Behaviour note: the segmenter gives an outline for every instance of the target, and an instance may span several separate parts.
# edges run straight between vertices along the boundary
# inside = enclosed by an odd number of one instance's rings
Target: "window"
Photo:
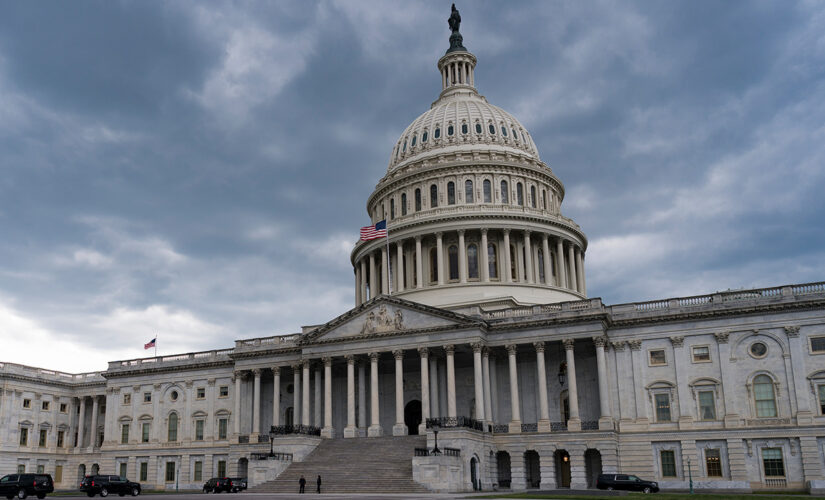
[[[412,147],[416,146],[417,139],[417,135],[414,134],[412,139],[411,144]]]
[[[783,477],[785,476],[782,452],[781,448],[762,448],[762,455],[765,477]]]
[[[492,203],[491,184],[490,180],[486,179],[483,182],[483,202],[486,203]]]
[[[25,465],[23,464],[18,464],[17,468],[17,472],[18,474],[22,474],[25,473]]]
[[[502,124],[501,127],[500,126],[502,136],[507,137],[507,131],[506,129]]]
[[[406,193],[402,193],[401,198],[401,215],[404,216],[407,214],[407,197]]]
[[[166,462],[165,473],[165,482],[175,482],[175,462]]]
[[[692,346],[692,359],[694,363],[709,362],[711,361],[710,354],[708,346]]]
[[[749,349],[749,353],[755,358],[764,358],[767,353],[767,346],[762,342],[754,342]]]
[[[120,477],[127,477],[127,463],[120,463],[119,466],[119,473]]]
[[[150,424],[147,422],[143,422],[141,428],[142,426],[141,433],[141,442],[146,443],[148,443],[150,438]]]
[[[825,415],[825,384],[818,386],[818,393],[820,409],[822,415]]]
[[[670,422],[671,420],[670,395],[666,393],[655,394],[655,402],[656,418],[657,422]]]
[[[452,124],[450,124],[449,126],[448,124],[447,132],[448,136],[452,136],[454,133],[454,128]]]
[[[438,189],[437,185],[433,184],[430,187],[430,204],[431,208],[435,208],[438,207]]]
[[[60,413],[67,413],[67,408],[68,408],[66,403],[60,403],[59,405],[59,409]]]
[[[544,254],[543,249],[539,248],[537,251],[537,256],[539,272],[539,283],[545,283],[546,279],[544,263]]]
[[[403,144],[402,151],[402,152],[406,152],[407,141],[405,140]]]
[[[438,270],[437,249],[433,247],[430,251],[430,282],[434,283],[438,281]]]
[[[59,430],[57,436],[57,447],[61,449],[64,445],[65,435],[65,431],[61,430]]]
[[[23,404],[22,402],[23,408],[30,409],[31,407],[31,400],[29,399],[23,399]]]
[[[543,189],[542,192],[542,199],[543,207],[546,211],[548,209],[546,193],[546,190]]]
[[[128,444],[130,425],[131,424],[125,423],[121,425],[121,444]]]
[[[170,394],[170,399],[173,401],[177,401],[179,395],[177,391],[172,391]]]
[[[42,401],[41,404],[41,410],[44,411],[48,411],[50,407],[50,402],[48,401]]]
[[[492,243],[488,243],[488,249],[487,247],[488,257],[488,269],[490,278],[498,278],[497,271],[497,251],[496,246]]]
[[[440,128],[438,127],[437,127],[434,132],[434,137],[435,139],[439,139],[441,134],[440,132]]]
[[[39,474],[43,474],[45,471],[45,466],[41,464],[38,464],[36,470],[37,473]]]
[[[168,421],[168,435],[167,440],[170,442],[176,442],[177,440],[178,421],[178,417],[176,413],[170,413]]]
[[[200,387],[196,389],[196,399],[203,400],[201,399],[205,399],[205,389],[204,387]]]
[[[218,420],[218,438],[221,439],[227,439],[227,435],[228,421],[226,418],[222,418]]]
[[[468,126],[466,123],[462,123],[461,128],[461,132],[466,135],[468,132]]]
[[[418,187],[415,191],[414,195],[415,211],[417,212],[421,211],[422,207],[421,196],[421,191]]]
[[[705,449],[706,475],[709,477],[722,477],[720,450],[718,449]]]
[[[489,132],[491,135],[495,135],[496,132],[495,127],[491,122],[488,127]]]
[[[754,397],[757,417],[762,418],[769,418],[777,416],[774,387],[772,379],[766,375],[760,375],[754,378],[753,385]]]
[[[28,428],[24,427],[23,426],[20,430],[19,445],[22,446],[27,446],[28,436]]]
[[[151,392],[144,392],[143,395],[143,402],[146,403],[151,403],[152,397],[152,396]]]
[[[39,439],[38,446],[41,447],[46,447],[47,443],[47,430],[45,429],[40,429],[39,434]]]
[[[197,420],[195,423],[195,440],[198,441],[202,441],[204,438],[204,420]]]
[[[390,216],[391,220],[395,218],[395,202],[394,198],[391,198],[390,201]]]
[[[148,463],[146,462],[142,462],[140,463],[139,472],[139,480],[142,481],[147,481],[148,479]]]
[[[531,189],[531,195],[530,193],[531,201],[531,206],[532,208],[536,208],[537,204],[536,190],[535,186],[531,186],[530,191]]]
[[[123,395],[123,399],[122,403],[123,405],[127,405],[131,404],[131,394],[127,394],[129,393]]]
[[[810,340],[811,353],[819,354],[820,353],[825,353],[825,337],[811,337]]]
[[[511,128],[512,133],[514,140],[518,141],[518,136],[516,131],[515,128]]]
[[[228,390],[228,386],[220,386],[219,389],[219,397],[228,397],[229,392]]]
[[[203,462],[201,461],[196,461],[194,464],[194,480],[196,481],[200,481],[202,480],[202,476]],[[426,138],[426,133],[425,136]]]
[[[57,483],[62,483],[62,481],[63,465],[56,465],[55,468],[54,482]]]
[[[502,204],[508,204],[509,202],[508,189],[508,185],[506,181],[502,180],[501,183],[500,189],[501,193],[501,200]]]
[[[454,205],[455,203],[455,186],[454,182],[451,181],[447,183],[447,201],[448,205]]]
[[[456,245],[451,245],[448,249],[449,275],[449,280],[458,280],[459,276],[458,259],[458,249]]]
[[[524,201],[523,186],[521,182],[519,182],[516,187],[517,189],[517,203],[520,207],[524,205]]]
[[[675,456],[674,451],[670,450],[660,450],[661,470],[662,477],[677,477],[676,471]]]
[[[428,139],[428,132],[425,130],[422,134],[422,143],[426,143]]]
[[[519,277],[517,273],[516,258],[516,254],[514,245],[510,245],[510,261],[509,265],[510,265],[511,274],[510,275],[513,281],[518,281]]]
[[[465,203],[469,204],[474,203],[473,180],[465,180]]]
[[[467,249],[468,275],[469,279],[478,279],[478,247],[474,244],[470,244]]]
[[[661,366],[667,364],[666,354],[664,349],[649,350],[649,366]]]
[[[217,466],[217,476],[220,477],[224,477],[226,474],[226,461],[222,460],[219,460]]]
[[[714,397],[714,391],[701,391],[698,393],[699,405],[700,420],[716,420]]]

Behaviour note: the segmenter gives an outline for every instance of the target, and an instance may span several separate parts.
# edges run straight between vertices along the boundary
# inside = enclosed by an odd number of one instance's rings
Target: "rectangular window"
[[[131,394],[127,394],[129,393],[123,395],[123,404],[126,405],[132,404],[131,403]]]
[[[714,391],[701,391],[698,394],[699,398],[700,420],[716,420],[714,397]]]
[[[22,474],[25,473],[25,464],[18,464],[17,468],[17,472],[18,474]]]
[[[174,482],[175,480],[175,462],[166,462],[165,478],[166,482]]]
[[[224,418],[220,419],[219,418],[218,425],[218,438],[221,439],[227,439],[227,434],[228,420]]]
[[[50,407],[50,401],[42,401],[41,404],[41,410],[44,411],[48,411]]]
[[[56,465],[55,468],[54,482],[57,483],[62,483],[62,479],[63,467],[62,465]]]
[[[656,418],[657,422],[671,422],[670,395],[665,393],[665,394],[655,394],[656,414]]]
[[[31,400],[29,399],[23,399],[23,408],[30,409],[31,407]]]
[[[217,470],[217,477],[225,477],[226,475],[226,462],[222,460],[218,461]]]
[[[203,387],[198,387],[196,391],[196,398],[199,399],[204,399],[205,397],[205,388]]]
[[[45,473],[45,466],[41,464],[38,464],[36,468],[36,473],[41,474]]]
[[[676,471],[675,456],[674,451],[670,450],[660,450],[661,468],[663,478],[664,477],[677,477]]]
[[[692,354],[693,362],[696,363],[707,362],[711,361],[709,347],[707,346],[693,346],[692,349]]]
[[[64,437],[65,433],[63,430],[59,430],[57,436],[57,447],[61,449],[64,445]]]
[[[198,420],[194,423],[196,424],[195,431],[195,440],[200,441],[204,440],[204,420]]]
[[[705,452],[706,469],[706,473],[708,477],[722,477],[720,450],[718,449],[706,449]]]
[[[219,389],[219,397],[228,397],[228,392],[229,394],[228,387],[229,386],[220,386]]]
[[[67,404],[65,403],[60,403],[59,408],[60,413],[67,413]]]
[[[148,479],[148,463],[146,462],[141,462],[140,464],[139,475],[139,480],[142,481],[147,481]]]
[[[119,466],[119,475],[124,478],[127,477],[127,463],[120,463]]]
[[[142,423],[142,431],[141,442],[146,443],[148,443],[150,438],[150,424],[148,423]]]
[[[152,397],[151,392],[144,392],[143,395],[143,402],[146,403],[151,403]]]
[[[825,336],[821,337],[811,337],[810,339],[811,353],[825,353]]]
[[[779,448],[764,448],[762,451],[763,464],[766,477],[785,477],[783,458],[782,455],[782,450]]]
[[[122,424],[121,429],[121,444],[128,444],[130,425],[128,424]]]
[[[19,445],[22,446],[27,446],[28,436],[28,428],[24,427],[20,429],[20,434]]]
[[[194,480],[197,481],[201,481],[202,479],[202,474],[203,462],[197,460],[194,464]]]
[[[662,349],[649,350],[649,362],[650,366],[657,366],[666,365],[667,363],[665,350]]]
[[[818,386],[818,394],[821,414],[825,416],[825,384]]]
[[[45,429],[40,429],[39,434],[39,439],[38,446],[41,447],[45,447],[47,443],[46,444],[47,438],[47,430]]]

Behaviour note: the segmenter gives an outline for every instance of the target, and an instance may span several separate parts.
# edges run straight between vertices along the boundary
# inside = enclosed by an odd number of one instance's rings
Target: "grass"
[[[803,492],[787,494],[767,493],[737,494],[708,494],[698,493],[694,494],[682,493],[660,493],[654,494],[630,493],[626,495],[612,495],[608,496],[594,495],[550,495],[523,493],[483,496],[474,498],[499,498],[534,499],[577,499],[581,500],[618,499],[653,499],[660,498],[664,500],[753,500],[757,498],[769,498],[773,500],[799,500],[802,495],[811,498],[825,498],[817,496],[810,496]]]

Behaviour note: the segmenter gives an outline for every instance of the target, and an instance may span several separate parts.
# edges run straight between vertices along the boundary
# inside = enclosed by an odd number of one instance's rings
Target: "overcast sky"
[[[105,370],[107,361],[146,356],[142,345],[157,334],[159,354],[232,347],[235,339],[297,332],[302,325],[323,323],[352,307],[354,282],[349,257],[359,227],[368,223],[365,201],[385,171],[392,147],[403,129],[435,100],[441,87],[436,62],[448,47],[449,1],[203,2],[116,1],[34,2],[0,0],[0,360],[70,371]],[[638,1],[502,2],[459,2],[465,46],[477,56],[476,85],[489,101],[511,112],[531,131],[543,159],[566,185],[563,213],[576,220],[587,235],[587,292],[611,304],[825,279],[825,3],[818,1]]]

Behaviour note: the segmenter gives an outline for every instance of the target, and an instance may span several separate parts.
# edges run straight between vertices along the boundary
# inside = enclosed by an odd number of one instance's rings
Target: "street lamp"
[[[432,455],[439,455],[442,453],[441,452],[438,447],[437,437],[438,435],[438,431],[439,427],[438,424],[433,424],[432,427],[434,435],[434,447],[432,451]]]
[[[270,440],[271,446],[270,450],[269,457],[274,457],[274,439],[276,435],[276,433],[273,425],[270,430],[268,434]]]
[[[559,366],[558,377],[559,382],[560,386],[564,386],[566,379],[566,362],[561,362]]]
[[[689,483],[689,490],[690,494],[693,494],[694,492],[691,467],[691,461],[689,457],[688,459],[688,463]]]

